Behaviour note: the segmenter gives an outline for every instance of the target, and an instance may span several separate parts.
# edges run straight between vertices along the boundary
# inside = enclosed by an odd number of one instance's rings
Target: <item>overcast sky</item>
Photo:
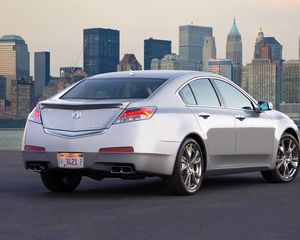
[[[0,35],[9,34],[21,35],[28,44],[31,55],[31,75],[33,75],[33,51],[51,51],[51,75],[59,75],[59,66],[82,66],[83,29],[96,27],[111,28],[120,30],[121,51],[120,58],[126,53],[135,53],[139,61],[143,66],[143,40],[150,37],[172,40],[172,51],[178,54],[178,26],[192,23],[197,25],[213,27],[214,36],[216,37],[217,53],[217,58],[224,58],[227,35],[231,27],[233,18],[235,15],[238,28],[242,36],[243,44],[243,64],[251,62],[255,39],[261,25],[266,36],[274,36],[283,46],[283,59],[298,59],[298,40],[300,33],[300,0],[161,0],[84,0],[1,0],[0,29]]]

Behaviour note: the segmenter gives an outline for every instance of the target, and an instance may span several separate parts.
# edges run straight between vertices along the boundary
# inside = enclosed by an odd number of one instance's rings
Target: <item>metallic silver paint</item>
[[[23,157],[24,161],[48,161],[53,168],[57,167],[56,152],[84,152],[87,169],[97,169],[97,165],[106,162],[112,163],[133,164],[136,172],[149,173],[156,175],[171,175],[179,146],[188,135],[194,134],[201,138],[206,150],[206,173],[233,173],[275,168],[278,145],[282,134],[289,128],[299,137],[298,129],[291,119],[282,113],[274,110],[260,112],[256,110],[232,109],[224,107],[213,107],[185,105],[177,92],[193,79],[205,78],[222,80],[234,86],[241,92],[257,107],[257,102],[250,95],[230,81],[220,76],[209,73],[188,71],[136,71],[134,75],[127,72],[109,73],[90,77],[88,81],[100,78],[121,78],[125,77],[140,78],[165,78],[169,79],[148,98],[123,101],[123,108],[105,109],[81,110],[81,119],[72,119],[73,110],[57,109],[42,109],[42,116],[43,125],[27,121],[23,141],[22,151],[25,145],[42,146],[46,148],[46,153],[24,152]],[[153,117],[148,120],[117,124],[112,124],[125,107],[141,107],[143,106],[156,106],[157,110]],[[98,153],[99,148],[114,147],[131,145],[134,149],[134,153]],[[59,99],[68,89],[42,103],[86,104],[91,101],[77,99],[71,102]],[[121,103],[117,100],[94,101],[102,104]],[[89,132],[97,131],[101,134],[85,134]]]

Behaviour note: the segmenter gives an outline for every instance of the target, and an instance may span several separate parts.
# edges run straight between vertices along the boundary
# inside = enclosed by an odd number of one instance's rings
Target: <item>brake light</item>
[[[47,150],[43,147],[36,146],[26,145],[24,149],[26,151],[40,151],[44,152]]]
[[[28,120],[29,120],[33,122],[40,123],[42,123],[41,118],[41,112],[39,108],[37,107],[35,107],[30,114],[29,113]]]
[[[140,108],[130,108],[125,110],[118,118],[115,122],[116,123],[121,123],[135,121],[141,120],[145,120],[150,118],[154,115],[156,108],[154,107],[144,107]]]
[[[109,147],[107,148],[101,148],[100,147],[99,152],[108,153],[122,153],[120,152],[125,153],[134,152],[134,151],[133,147]]]

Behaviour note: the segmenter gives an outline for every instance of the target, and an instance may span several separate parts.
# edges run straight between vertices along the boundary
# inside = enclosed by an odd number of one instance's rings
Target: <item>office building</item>
[[[229,79],[233,78],[232,77],[232,64],[231,60],[227,59],[212,59],[208,61],[207,67],[207,71],[213,73],[221,75]]]
[[[34,82],[22,81],[18,81],[17,84],[17,97],[16,95],[17,101],[17,118],[20,119],[26,119],[33,108],[34,102]]]
[[[242,40],[241,35],[237,27],[235,18],[234,18],[232,27],[227,37],[226,50],[226,58],[232,61],[232,81],[239,85],[241,85],[241,81],[242,61]]]
[[[113,72],[117,70],[117,66],[119,62],[120,42],[120,34],[118,30],[99,28],[93,28],[91,29],[84,29],[84,44],[84,52],[83,57],[84,71],[90,76],[103,73],[109,72]]]
[[[260,60],[253,60],[252,63],[248,64],[243,68],[242,83],[242,87],[252,96],[259,101],[268,101],[272,102],[275,108],[278,101],[276,93],[276,85],[278,77],[277,76],[277,65],[269,59],[262,59]]]
[[[160,60],[161,59],[166,55],[169,54],[171,54],[171,41],[167,40],[162,40],[150,38],[144,40],[144,70],[150,70],[151,68],[151,63],[152,59],[156,58]]]
[[[179,55],[172,53],[173,54],[168,54],[164,56],[161,60],[157,59],[152,59],[151,66],[151,70],[186,70],[199,71],[200,69],[200,65],[198,61],[186,60],[182,60]]]
[[[273,37],[264,37],[264,34],[260,28],[256,41],[254,51],[254,58],[251,63],[246,65],[247,66],[243,69],[242,84],[243,88],[251,94],[255,99],[260,100],[264,100],[272,102],[275,108],[279,110],[279,105],[281,101],[282,87],[281,81],[282,79],[282,45]]]
[[[227,37],[226,50],[226,58],[231,60],[233,64],[237,64],[242,65],[242,40],[241,35],[237,27],[235,18],[234,18],[232,27]]]
[[[6,98],[6,79],[5,77],[0,75],[0,100],[5,100]]]
[[[212,59],[216,59],[216,50],[215,37],[206,37],[204,38],[203,55],[202,61],[203,65],[202,70],[205,71],[207,71],[207,66],[208,60]]]
[[[60,67],[60,77],[63,78],[67,78],[71,79],[74,72],[78,71],[82,71],[82,68],[80,67],[68,66],[70,67]]]
[[[22,80],[29,81],[29,56],[28,47],[23,38],[19,36],[15,35],[4,35],[0,37],[0,74],[6,78],[6,99],[10,100],[11,96],[10,91],[11,81]]]
[[[38,98],[43,95],[43,91],[49,82],[51,78],[50,73],[50,52],[49,52],[43,51],[45,52],[35,52],[34,55],[34,82],[35,80],[34,89],[34,94],[35,98]]]
[[[179,53],[180,57],[184,60],[190,60],[199,61],[201,65],[202,64],[203,54],[204,38],[207,37],[212,37],[213,35],[213,30],[211,27],[207,27],[192,25],[184,25],[179,27]]]
[[[282,66],[281,93],[281,103],[300,103],[300,73],[299,68],[300,64],[299,60],[288,60],[290,61],[283,62]]]
[[[142,70],[142,66],[141,65],[136,58],[137,57],[133,54],[125,54],[120,62],[117,67],[117,71],[121,71],[138,70]]]

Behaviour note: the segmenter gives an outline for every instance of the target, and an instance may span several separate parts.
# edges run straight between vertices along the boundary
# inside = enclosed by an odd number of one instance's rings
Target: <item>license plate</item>
[[[58,165],[61,168],[65,168],[74,169],[83,168],[84,166],[84,157],[83,153],[57,153]]]

